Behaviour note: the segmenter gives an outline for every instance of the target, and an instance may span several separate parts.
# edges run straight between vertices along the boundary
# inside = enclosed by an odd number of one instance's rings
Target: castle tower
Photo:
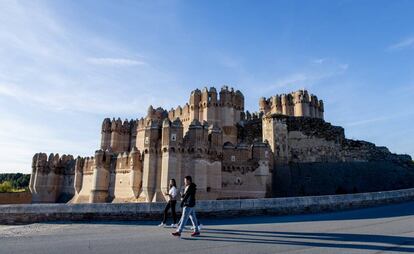
[[[52,202],[56,202],[58,193],[58,191],[60,187],[61,176],[62,170],[61,166],[59,162],[59,154],[50,154],[48,162],[49,166],[49,173],[47,179],[47,191],[49,195],[50,200],[55,200]]]
[[[146,119],[154,119],[155,110],[154,109],[152,105],[150,105],[147,110],[147,114]]]
[[[237,89],[234,93],[234,106],[233,104],[234,114],[233,125],[237,124],[238,123],[242,120],[242,116],[244,113],[244,95],[238,90]]]
[[[193,120],[189,127],[189,129],[184,138],[184,148],[186,152],[185,164],[183,167],[183,171],[182,175],[191,175],[193,179],[197,184],[197,195],[199,198],[203,197],[205,198],[207,194],[208,180],[208,174],[215,174],[216,176],[216,171],[210,169],[214,163],[210,163],[208,155],[209,141],[208,124],[205,120],[202,125],[198,120]],[[220,162],[217,162],[217,168],[221,170],[221,166]]]
[[[315,95],[311,95],[310,97],[309,108],[309,116],[313,118],[318,118],[318,100],[316,96]]]
[[[219,102],[221,106],[231,106],[232,101],[231,98],[231,94],[228,88],[228,86],[223,86],[220,91],[220,100]]]
[[[271,111],[278,114],[282,114],[282,110],[281,97],[278,95],[276,95],[272,97],[273,111]]]
[[[162,194],[168,192],[169,180],[173,178],[176,179],[178,186],[179,186],[182,177],[181,166],[182,158],[179,145],[183,143],[183,127],[180,119],[176,119],[174,122],[170,122],[167,118],[163,121],[162,132],[162,143],[161,150],[162,154],[161,163],[161,181],[160,185]],[[168,197],[164,196],[164,200]]]
[[[33,158],[32,166],[34,166],[35,167],[31,170],[35,172],[35,173],[31,175],[31,180],[29,181],[33,182],[32,193],[32,202],[35,203],[39,203],[44,202],[44,197],[43,197],[46,192],[47,184],[48,169],[47,156],[45,153],[37,153]]]
[[[138,124],[138,120],[132,120],[131,118],[129,125],[130,123],[130,134],[129,149],[128,147],[127,151],[131,151],[135,146],[136,148],[137,131]]]
[[[282,94],[281,96],[282,112],[283,115],[288,115],[288,96],[286,94]]]
[[[310,116],[309,111],[309,96],[307,91],[305,90],[300,90],[293,93],[294,111],[294,116],[303,117],[308,117]]]
[[[211,106],[217,107],[218,105],[218,98],[216,89],[214,87],[210,87],[209,94],[210,98],[210,102]]]
[[[108,149],[110,147],[111,143],[111,121],[109,118],[105,118],[102,124],[101,135],[101,149],[104,150]]]
[[[32,161],[32,172],[30,176],[29,185],[29,189],[32,194],[34,194],[34,186],[36,174],[37,174],[36,165],[38,158],[39,154],[37,153],[33,156]]]
[[[203,109],[208,107],[209,105],[209,92],[207,88],[208,87],[204,87],[201,92],[201,102],[200,100],[201,105],[203,108]]]
[[[144,151],[145,132],[145,128],[146,122],[142,117],[137,121],[136,128],[136,138],[135,147],[140,151]]]
[[[241,113],[244,109],[244,98],[240,91],[234,92],[233,88],[229,89],[227,86],[223,86],[220,92],[220,122],[218,126],[222,128],[223,132],[223,142],[230,142],[234,144],[237,142],[237,129],[236,124],[240,121],[241,117]]]
[[[145,127],[144,146],[143,170],[142,191],[141,196],[147,202],[152,202],[154,198],[157,199],[156,192],[160,195],[162,195],[161,191],[157,189],[157,177],[159,173],[158,169],[158,157],[159,141],[161,133],[161,127],[158,120],[148,120]]]
[[[215,151],[217,155],[222,153],[223,143],[223,137],[221,129],[216,125],[210,125],[209,129],[208,127],[209,143],[210,145],[209,150],[211,151]]]
[[[286,122],[282,119],[274,118],[270,116],[264,116],[262,119],[262,123],[263,129],[262,131],[263,141],[268,143],[273,154],[273,160],[270,160],[277,164],[286,164],[289,160],[289,154],[288,135],[288,131]]]
[[[207,87],[204,87],[201,92],[200,110],[200,114],[198,119],[195,120],[201,121],[209,119],[210,115],[209,108],[209,93]],[[192,121],[195,119],[190,119],[192,123]]]
[[[119,117],[117,120],[113,119],[111,123],[111,143],[110,141],[111,147],[113,152],[118,153],[123,151],[123,149],[122,142],[123,144],[122,135],[122,128],[123,128],[121,119]]]
[[[193,119],[199,119],[200,106],[201,98],[201,92],[199,89],[195,89],[197,90],[192,91],[190,97],[190,118]],[[176,118],[170,118],[172,120]]]
[[[319,100],[319,112],[318,110],[319,114],[319,118],[321,119],[324,119],[324,104],[322,100]]]
[[[208,142],[208,130],[205,130],[205,129],[198,120],[193,120],[189,126],[189,129],[187,133],[185,138],[186,140],[186,144],[190,150],[194,151],[192,152],[197,151],[197,149],[202,149],[206,148],[205,146]]]
[[[77,195],[79,193],[82,188],[83,182],[83,174],[84,158],[82,158],[78,156],[76,160],[75,169],[74,187]]]
[[[92,182],[92,186],[89,201],[91,203],[100,203],[107,202],[109,192],[110,170],[110,165],[111,161],[112,153],[108,151],[104,152],[103,150],[99,150],[95,152],[95,166],[93,170]]]
[[[138,198],[141,192],[142,184],[142,163],[141,156],[139,150],[136,149],[136,147],[133,147],[129,155],[130,159],[129,165],[130,167],[130,178],[131,188],[134,194],[134,198]]]
[[[255,143],[252,147],[252,157],[257,160],[258,168],[254,171],[255,173],[254,175],[256,179],[260,186],[264,186],[265,192],[266,192],[265,196],[269,197],[271,194],[272,186],[272,164],[271,151],[267,143]]]
[[[281,99],[282,103],[282,113],[289,116],[294,116],[294,105],[293,98],[291,94],[283,94]]]
[[[129,144],[130,132],[130,128],[129,121],[128,121],[125,119],[122,125],[121,130],[121,141],[120,145],[121,149],[121,152],[129,151]]]
[[[259,110],[265,113],[268,113],[269,112],[268,107],[268,105],[265,97],[261,97],[259,100]]]

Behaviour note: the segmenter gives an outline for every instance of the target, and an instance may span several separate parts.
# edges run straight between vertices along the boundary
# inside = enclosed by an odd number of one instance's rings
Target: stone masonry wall
[[[0,193],[0,204],[30,204],[32,199],[32,195],[31,194],[29,191],[24,191],[26,192],[18,192],[4,193]]]
[[[310,213],[343,210],[345,209],[358,208],[414,200],[414,189],[407,189],[394,191],[341,195],[303,197],[283,198],[259,199],[219,200],[197,201],[197,215],[201,217],[228,217],[254,215],[277,215]],[[50,221],[80,221],[103,220],[160,220],[166,203],[158,202],[153,203],[132,203],[120,204],[112,203],[90,204],[42,204],[20,205],[0,205],[0,224],[15,224],[30,223]]]

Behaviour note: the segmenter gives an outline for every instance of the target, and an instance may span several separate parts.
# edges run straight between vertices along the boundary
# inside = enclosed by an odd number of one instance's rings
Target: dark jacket
[[[181,207],[194,207],[196,202],[196,197],[195,199],[196,191],[196,185],[193,183],[191,183],[188,187],[186,192],[184,194],[181,203]]]

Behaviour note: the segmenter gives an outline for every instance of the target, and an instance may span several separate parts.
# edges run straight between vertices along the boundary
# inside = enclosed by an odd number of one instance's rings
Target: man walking
[[[194,228],[194,232],[190,235],[192,236],[196,236],[200,235],[197,218],[196,219],[195,209],[194,209],[196,201],[195,194],[196,196],[196,186],[192,181],[192,180],[191,176],[187,176],[184,178],[185,188],[184,195],[183,195],[181,204],[182,210],[182,214],[179,226],[177,230],[177,231],[172,233],[173,236],[181,236],[181,232],[182,232],[190,216],[192,217],[192,221]]]

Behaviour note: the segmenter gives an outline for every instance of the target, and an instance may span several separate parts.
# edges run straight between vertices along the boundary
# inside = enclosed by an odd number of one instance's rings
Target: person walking
[[[198,228],[198,223],[195,212],[196,198],[195,199],[196,191],[196,184],[193,183],[192,180],[191,176],[186,176],[184,179],[185,187],[184,196],[183,194],[181,204],[182,210],[182,214],[181,218],[180,223],[176,231],[171,234],[174,236],[181,236],[181,234],[190,216],[192,217],[192,223],[194,228],[194,232],[190,235],[192,236],[196,236],[200,235],[199,226]]]
[[[164,210],[163,216],[163,220],[159,226],[160,227],[166,226],[166,222],[168,217],[168,211],[171,209],[172,216],[173,220],[173,224],[172,222],[171,227],[177,227],[177,223],[176,204],[177,200],[176,200],[178,192],[175,179],[170,179],[169,186],[169,192],[164,194],[169,196],[169,200]]]

